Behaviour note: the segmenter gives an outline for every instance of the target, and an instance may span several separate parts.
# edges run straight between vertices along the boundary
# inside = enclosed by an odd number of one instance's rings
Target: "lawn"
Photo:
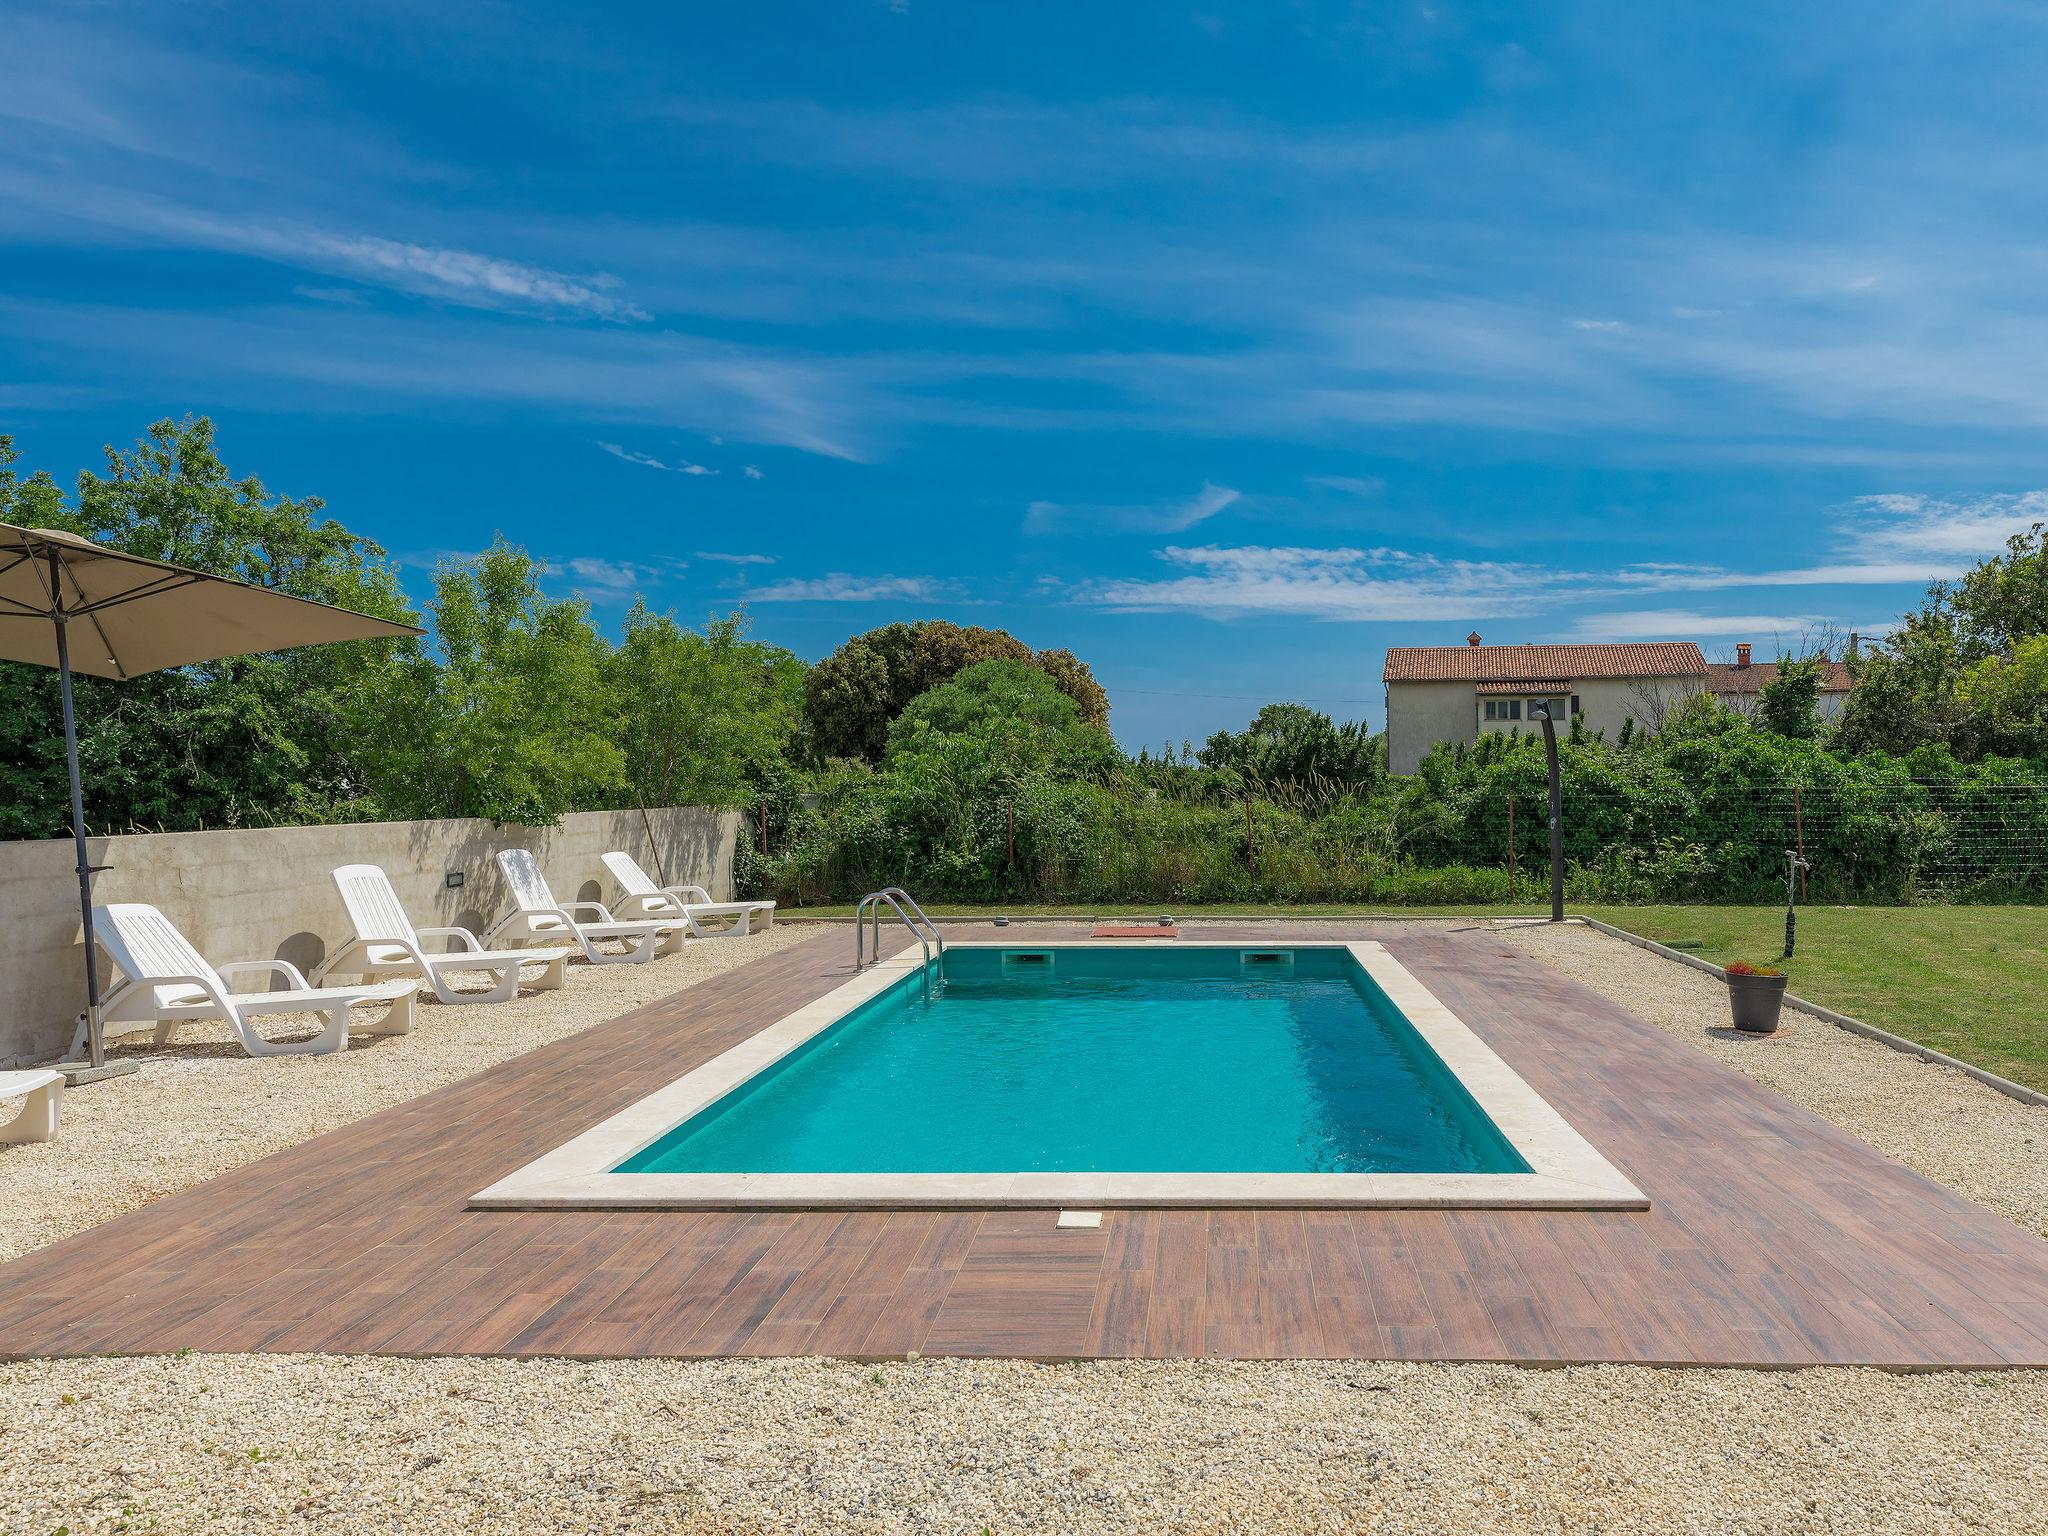
[[[1783,908],[1674,905],[1584,908],[1588,915],[1722,964],[1739,959],[1781,966],[1791,976],[1794,993],[2043,1091],[2048,1091],[2048,909],[2018,906],[1816,907],[1800,908],[1797,955],[1782,961]],[[933,903],[934,916],[1114,916],[1157,911],[1126,906],[982,907]],[[1357,913],[1357,907],[1327,906],[1258,906],[1258,915],[1322,916]],[[789,911],[788,916],[850,916],[850,905]],[[1504,915],[1505,908],[1440,908],[1449,915]],[[1247,910],[1240,907],[1173,909],[1187,916]],[[1405,907],[1397,915],[1424,915]]]
[[[1680,944],[1716,965],[1739,959],[1784,968],[1794,993],[2040,1090],[2048,1089],[2048,911],[2036,907],[2034,906],[1814,907],[1799,911],[1797,954],[1782,960],[1783,908],[1672,906],[1590,909],[1588,914],[1660,942]]]

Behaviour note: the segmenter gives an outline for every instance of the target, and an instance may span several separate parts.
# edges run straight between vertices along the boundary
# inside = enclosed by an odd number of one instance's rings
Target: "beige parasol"
[[[349,640],[419,634],[419,629],[99,545],[69,532],[0,524],[0,658],[53,668],[59,672],[85,953],[92,1067],[104,1065],[92,907],[92,868],[88,860],[71,679],[74,672],[117,679],[229,657]]]

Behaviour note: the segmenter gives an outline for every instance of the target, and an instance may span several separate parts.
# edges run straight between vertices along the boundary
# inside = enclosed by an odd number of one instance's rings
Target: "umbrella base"
[[[117,1061],[109,1061],[98,1067],[91,1065],[89,1061],[63,1061],[53,1064],[52,1069],[63,1073],[67,1087],[73,1087],[99,1080],[133,1073],[139,1070],[139,1063],[131,1058]]]

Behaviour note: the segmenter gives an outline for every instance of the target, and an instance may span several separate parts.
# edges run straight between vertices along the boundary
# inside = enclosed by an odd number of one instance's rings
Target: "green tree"
[[[1383,761],[1379,740],[1358,721],[1337,726],[1327,714],[1291,702],[1264,706],[1243,733],[1215,732],[1203,747],[1200,758],[1205,767],[1231,770],[1258,783],[1302,785],[1319,784],[1355,790],[1369,790],[1379,777]]]
[[[1837,741],[1851,751],[1881,750],[1904,755],[1923,745],[1945,746],[1966,761],[2000,749],[2014,717],[1984,716],[1982,709],[2009,704],[2000,688],[1983,683],[1966,697],[1961,681],[1984,662],[2013,662],[2025,641],[2048,633],[2048,546],[2041,523],[2009,539],[2003,551],[1979,563],[1959,581],[1932,584],[1920,608],[1872,655],[1860,661]]]
[[[1983,753],[2010,757],[2048,760],[2048,635],[2033,635],[2016,641],[2011,656],[1988,656],[1966,669],[1956,683],[1956,700],[1972,725],[1973,746]]]
[[[1099,776],[1122,759],[1106,732],[1081,720],[1079,708],[1048,676],[1025,661],[991,660],[973,665],[912,701],[890,727],[885,765],[904,772],[926,772],[960,787],[1001,784],[1014,788],[1033,776],[1072,779]]]
[[[610,663],[611,685],[619,703],[626,783],[640,806],[741,803],[777,772],[795,737],[802,700],[803,665],[785,649],[749,641],[743,612],[709,620],[701,631],[688,630],[637,602],[625,620],[624,639]]]
[[[1819,656],[1798,657],[1780,656],[1774,677],[1759,690],[1755,714],[1756,725],[1777,735],[1798,739],[1810,739],[1819,734],[1822,722],[1819,707],[1819,697],[1823,676],[1823,662]]]
[[[2048,633],[2048,540],[2044,540],[2044,524],[2036,523],[2027,531],[2008,538],[2003,554],[1982,561],[1956,583],[1935,585],[1930,594],[1930,603],[1953,616],[1965,661],[1975,661],[1994,655],[2010,657],[2021,640]]]
[[[1085,665],[1064,650],[1036,654],[1007,632],[930,620],[887,625],[853,637],[811,669],[804,683],[804,717],[812,748],[821,757],[875,761],[887,747],[889,724],[915,698],[978,663],[995,659],[1022,663],[1040,670],[1076,703],[1082,721],[1107,729],[1107,698]]]
[[[79,679],[77,697],[88,822],[96,827],[162,826],[173,830],[347,815],[366,787],[355,721],[383,675],[411,642],[365,641],[214,662],[119,682]],[[45,471],[19,479],[12,440],[0,439],[0,512],[6,521],[64,528],[112,547],[192,566],[281,591],[405,621],[412,618],[393,569],[377,546],[324,515],[320,499],[275,497],[254,477],[235,477],[220,460],[210,420],[159,421],[129,450],[106,448],[104,468],[79,476],[75,507]],[[69,822],[56,679],[48,670],[5,664],[0,676],[0,836],[56,836]]]
[[[444,564],[435,575],[432,653],[421,651],[397,675],[381,710],[374,765],[376,798],[391,814],[409,818],[471,816],[520,825],[549,825],[566,812],[616,805],[625,795],[625,755],[618,743],[618,705],[607,683],[609,647],[591,624],[586,603],[551,599],[541,590],[542,563],[501,539],[472,561]]]

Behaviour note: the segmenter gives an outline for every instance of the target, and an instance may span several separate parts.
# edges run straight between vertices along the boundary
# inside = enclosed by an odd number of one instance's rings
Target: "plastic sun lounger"
[[[64,1079],[62,1073],[45,1068],[0,1072],[0,1100],[26,1096],[26,1101],[20,1112],[10,1120],[0,1124],[0,1143],[50,1142],[57,1139]]]
[[[767,900],[714,902],[703,887],[695,885],[660,886],[630,855],[620,850],[602,854],[602,861],[618,882],[625,896],[627,908],[644,917],[675,917],[687,922],[690,933],[699,938],[738,937],[751,933],[756,917],[763,932],[772,926],[776,902]],[[706,917],[731,919],[726,925],[706,929],[699,921]]]
[[[589,963],[642,963],[675,949],[683,940],[687,926],[675,921],[621,921],[599,902],[579,901],[564,904],[555,899],[531,851],[506,848],[495,856],[513,898],[514,910],[490,930],[483,942],[491,945],[505,930],[518,927],[527,939],[579,949]],[[615,940],[623,946],[619,953],[599,949],[599,940]]]
[[[354,937],[313,973],[316,982],[333,973],[369,978],[403,975],[425,980],[440,1003],[454,1005],[503,1002],[514,998],[523,982],[537,990],[558,990],[563,986],[566,951],[559,949],[486,950],[470,930],[459,926],[414,928],[385,872],[377,865],[361,864],[337,868],[331,873],[354,928]],[[460,972],[485,972],[493,978],[488,989],[459,991],[447,979]],[[427,952],[421,941],[429,937],[450,939],[455,947],[445,952]],[[541,967],[538,976],[524,981],[521,970],[526,964]]]
[[[95,907],[98,939],[124,977],[108,994],[102,1006],[102,1023],[154,1023],[156,1044],[165,1044],[184,1021],[225,1018],[238,1043],[252,1056],[323,1053],[345,1050],[350,1028],[350,1004],[385,1000],[393,1006],[366,1034],[398,1035],[411,1031],[417,981],[408,979],[341,988],[315,988],[290,962],[269,959],[212,967],[158,909],[139,903]],[[286,1043],[268,1041],[253,1025],[256,1017],[295,1012],[317,1013],[327,1020],[322,1032],[311,1040]],[[285,988],[262,992],[234,993],[227,978],[265,971],[285,979]]]

